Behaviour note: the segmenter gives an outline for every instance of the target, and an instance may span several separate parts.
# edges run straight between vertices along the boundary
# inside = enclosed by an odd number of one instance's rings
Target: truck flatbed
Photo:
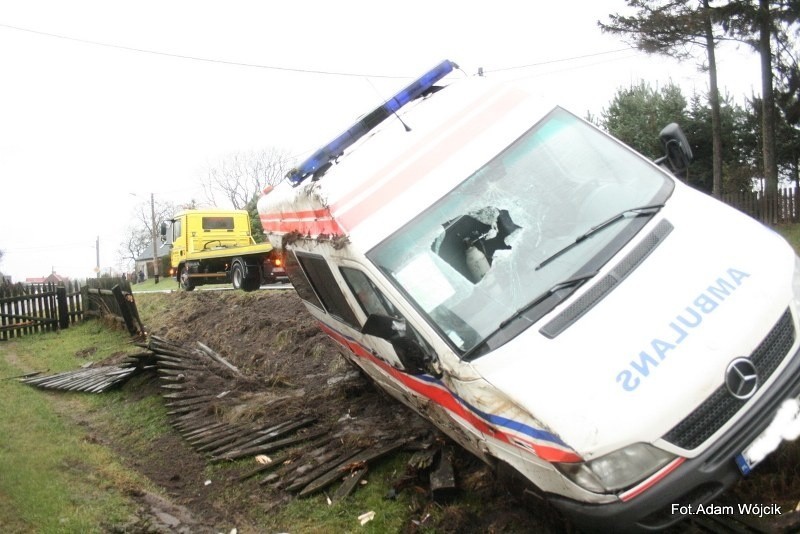
[[[223,246],[209,247],[205,249],[195,250],[190,250],[191,258],[196,260],[211,259],[217,259],[231,257],[232,255],[241,256],[253,254],[265,254],[270,252],[273,248],[270,243],[261,243],[243,246]]]

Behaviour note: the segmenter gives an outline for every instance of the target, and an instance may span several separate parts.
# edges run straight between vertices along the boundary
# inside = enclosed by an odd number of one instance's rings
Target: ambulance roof
[[[309,178],[294,187],[287,179],[259,200],[259,211],[265,232],[275,237],[291,232],[313,236],[345,236],[364,253],[423,211],[489,161],[537,122],[552,108],[518,88],[495,83],[483,78],[475,78],[450,81],[457,74],[451,74],[445,87],[404,107],[396,113],[399,117],[389,117],[346,150],[317,181]]]

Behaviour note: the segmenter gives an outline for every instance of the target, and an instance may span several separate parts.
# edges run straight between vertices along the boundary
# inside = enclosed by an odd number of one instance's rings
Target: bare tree
[[[146,232],[149,237],[153,232],[152,222],[153,218],[152,214],[150,201],[139,203],[134,210],[134,216],[137,222],[137,228]],[[156,226],[156,233],[158,233],[158,225],[163,221],[170,220],[178,210],[174,203],[165,201],[161,201],[156,198],[154,203],[154,207]]]
[[[245,209],[249,201],[266,187],[275,185],[282,180],[292,166],[292,158],[284,151],[274,148],[257,151],[232,153],[220,160],[218,164],[214,165],[209,164],[200,180],[208,201],[214,205],[218,205],[218,198],[221,197],[235,209]]]
[[[126,267],[126,269],[130,269],[135,260],[147,252],[151,242],[150,233],[144,228],[131,226],[126,231],[125,239],[120,243],[118,250],[118,255],[122,262]]]
[[[177,206],[171,202],[161,201],[156,199],[151,210],[150,200],[142,202],[135,207],[131,219],[135,222],[126,231],[125,237],[119,245],[117,252],[119,259],[129,267],[136,259],[146,253],[153,254],[153,210],[155,214],[156,234],[158,236],[158,227],[161,222],[171,219],[178,210]],[[160,247],[160,243],[156,243],[156,247]]]

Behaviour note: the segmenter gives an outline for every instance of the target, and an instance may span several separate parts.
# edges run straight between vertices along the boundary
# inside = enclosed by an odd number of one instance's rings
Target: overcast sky
[[[457,62],[468,76],[483,68],[487,76],[534,85],[543,95],[581,115],[600,114],[618,89],[645,79],[655,86],[672,81],[683,86],[685,95],[708,88],[706,78],[693,64],[646,56],[630,48],[619,38],[601,34],[596,22],[626,8],[624,0],[523,1],[415,0],[387,3],[376,1],[135,1],[0,1],[0,193],[0,270],[18,281],[55,272],[75,278],[94,276],[95,244],[99,236],[101,270],[120,269],[118,250],[138,204],[155,198],[178,202],[204,198],[198,179],[204,168],[230,153],[275,147],[303,158],[424,71],[446,58]],[[720,52],[720,85],[739,101],[759,88],[758,60],[748,49],[729,46]]]

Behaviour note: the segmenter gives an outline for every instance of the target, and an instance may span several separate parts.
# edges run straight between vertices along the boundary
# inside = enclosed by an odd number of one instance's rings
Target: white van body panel
[[[349,324],[307,301],[306,306],[324,330],[358,366],[388,392],[430,420],[459,443],[483,459],[507,463],[547,494],[564,497],[596,514],[595,504],[627,505],[693,458],[703,456],[750,412],[744,407],[700,443],[684,449],[664,437],[725,385],[726,372],[734,359],[747,358],[762,344],[781,318],[790,317],[793,341],[776,368],[744,405],[751,407],[767,397],[798,350],[795,255],[790,246],[774,232],[729,207],[686,186],[664,170],[636,155],[636,163],[675,186],[661,205],[643,207],[658,209],[583,285],[516,335],[475,357],[457,346],[460,338],[447,333],[430,317],[430,307],[368,255],[396,237],[545,118],[554,108],[535,97],[482,80],[464,80],[409,104],[399,112],[409,129],[391,116],[341,154],[323,176],[293,184],[282,182],[258,202],[263,229],[274,246],[286,250],[288,259],[314,256],[326,264],[358,324]],[[360,332],[368,317],[342,273],[343,267],[362,271],[436,356],[442,375],[407,372],[390,342]],[[563,467],[601,459],[641,443],[675,456],[644,479],[607,491],[590,491],[566,476]],[[610,290],[596,299],[592,293],[661,228],[665,233]],[[525,211],[525,204],[495,206],[491,208],[509,210],[514,227],[529,231],[537,219]],[[437,293],[436,272],[404,267],[407,277],[414,273],[425,282],[414,290]],[[546,327],[588,299],[592,303],[554,334]],[[529,272],[519,272],[521,282],[539,268],[531,264]],[[517,247],[513,228],[505,244]],[[454,291],[473,287],[466,281]],[[431,295],[435,303],[448,296]]]

